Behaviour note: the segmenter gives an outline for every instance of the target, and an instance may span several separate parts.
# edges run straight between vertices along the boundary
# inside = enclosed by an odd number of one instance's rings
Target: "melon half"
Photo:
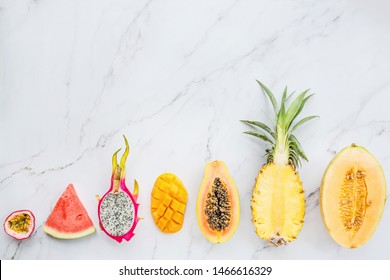
[[[349,248],[356,248],[361,246],[367,242],[374,233],[381,219],[386,200],[386,185],[384,173],[379,163],[374,156],[363,147],[354,144],[345,148],[336,155],[330,163],[323,177],[320,193],[320,203],[323,221],[331,237],[340,245]]]
[[[57,202],[55,206],[47,220],[43,229],[46,233],[54,237],[62,239],[73,239],[86,236],[95,232],[96,230],[85,208],[79,198],[72,184],[69,184],[68,186]]]

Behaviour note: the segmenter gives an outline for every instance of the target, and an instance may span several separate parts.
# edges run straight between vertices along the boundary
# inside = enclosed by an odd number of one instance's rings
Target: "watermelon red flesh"
[[[85,208],[79,198],[72,184],[70,184],[59,199],[47,220],[43,230],[54,237],[64,239],[72,239],[85,236],[95,232],[95,228]]]

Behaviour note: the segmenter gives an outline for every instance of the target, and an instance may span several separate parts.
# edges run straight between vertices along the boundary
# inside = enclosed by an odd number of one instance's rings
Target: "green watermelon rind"
[[[43,228],[44,232],[56,238],[63,239],[74,239],[84,237],[93,233],[97,230],[96,229],[93,225],[90,227],[82,231],[78,232],[71,232],[73,233],[67,232],[62,232],[55,229],[46,225]]]

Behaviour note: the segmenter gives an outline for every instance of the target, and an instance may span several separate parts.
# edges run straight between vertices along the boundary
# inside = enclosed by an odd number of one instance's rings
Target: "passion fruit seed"
[[[120,236],[124,234],[130,230],[133,224],[134,220],[134,205],[129,196],[122,192],[117,193],[119,194],[112,193],[108,193],[105,197],[101,204],[100,209],[101,221],[102,225],[111,235],[116,236]]]
[[[367,188],[365,180],[366,174],[364,171],[360,170],[355,171],[352,169],[347,172],[341,190],[339,206],[339,211],[341,220],[344,227],[346,231],[350,231],[357,232],[361,227],[363,223],[367,206]]]
[[[16,215],[13,218],[8,221],[9,227],[11,230],[17,233],[26,232],[28,232],[31,224],[31,216],[25,213],[20,214]]]
[[[229,226],[231,218],[231,207],[229,199],[229,195],[226,187],[222,183],[218,176],[214,181],[211,191],[207,195],[205,211],[207,218],[207,222],[211,229],[221,231],[225,229]]]

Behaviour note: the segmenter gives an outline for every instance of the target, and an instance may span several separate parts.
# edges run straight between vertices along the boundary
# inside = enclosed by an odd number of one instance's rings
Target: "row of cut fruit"
[[[292,94],[288,95],[285,87],[279,106],[271,91],[262,83],[258,82],[273,106],[275,117],[274,130],[263,122],[243,120],[243,122],[256,130],[244,132],[266,141],[270,146],[266,151],[267,161],[258,173],[252,192],[251,207],[254,227],[258,236],[276,246],[286,244],[296,239],[304,223],[305,207],[305,196],[297,169],[301,164],[301,159],[308,160],[301,145],[293,133],[299,126],[318,116],[309,116],[297,121],[297,117],[310,97],[307,90],[301,93],[291,102]],[[372,154],[362,147],[353,144],[337,154],[330,163],[323,177],[320,193],[320,202],[323,221],[329,233],[336,242],[347,248],[356,248],[367,242],[373,234],[380,221],[386,201],[386,185],[384,173],[379,163]],[[238,226],[240,215],[240,201],[237,188],[223,160],[208,162],[197,199],[196,210],[199,227],[208,240],[215,243],[223,243],[233,235]],[[118,165],[117,158],[118,150],[113,154],[111,184],[109,190],[101,199],[97,196],[100,229],[117,242],[128,241],[134,236],[134,231],[139,220],[137,199],[139,189],[137,181],[134,181],[134,191],[130,192],[125,183],[126,173],[125,165],[129,150],[128,140],[124,136],[126,148]],[[151,214],[156,225],[163,233],[177,233],[183,226],[188,195],[184,185],[178,177],[171,173],[164,173],[157,178],[151,194]],[[56,204],[43,229],[47,233],[57,238],[70,239],[82,237],[95,232],[95,228],[86,210],[77,195],[73,185],[69,185]],[[21,209],[8,216],[4,224],[5,232],[18,239],[28,238],[35,229],[35,217],[31,211]]]

